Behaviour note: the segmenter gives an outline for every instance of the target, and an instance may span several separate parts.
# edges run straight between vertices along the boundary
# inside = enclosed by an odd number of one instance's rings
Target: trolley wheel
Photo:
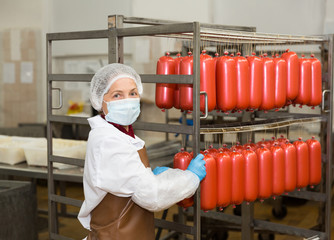
[[[258,240],[273,240],[275,239],[275,235],[272,233],[259,233],[258,238]]]
[[[276,212],[274,207],[273,209],[272,207],[272,213],[275,218],[279,219],[283,219],[287,214],[287,209],[286,205],[282,204],[280,211]]]

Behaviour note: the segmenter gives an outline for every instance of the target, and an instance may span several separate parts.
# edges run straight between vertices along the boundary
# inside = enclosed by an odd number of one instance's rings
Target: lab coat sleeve
[[[192,196],[195,192],[199,185],[199,179],[196,175],[189,171],[185,171],[177,169],[169,169],[158,175],[154,175],[151,168],[145,168],[141,161],[136,148],[130,144],[122,144],[116,139],[111,138],[101,142],[95,147],[96,151],[94,155],[96,158],[96,177],[95,183],[96,187],[120,197],[132,197],[133,201],[142,207],[150,211],[160,211],[169,207],[185,198]]]
[[[133,201],[142,207],[150,211],[154,212],[163,210],[186,198],[190,197],[194,194],[198,187],[200,182],[198,177],[194,174],[188,170],[184,171],[179,169],[169,169],[158,175],[154,175],[150,169],[147,169],[147,175],[138,182],[136,190],[132,197]]]

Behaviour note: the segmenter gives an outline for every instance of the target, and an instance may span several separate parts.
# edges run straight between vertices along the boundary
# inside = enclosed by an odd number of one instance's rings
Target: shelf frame
[[[298,36],[256,33],[254,27],[245,27],[204,24],[193,22],[182,23],[173,21],[157,20],[141,18],[128,18],[121,15],[110,15],[108,19],[108,30],[56,33],[48,33],[46,38],[47,58],[47,112],[48,166],[48,185],[49,233],[50,239],[70,239],[59,234],[56,209],[57,203],[67,203],[79,206],[80,202],[59,196],[55,192],[53,166],[53,162],[79,164],[77,161],[59,157],[53,155],[52,142],[52,125],[59,122],[83,124],[87,124],[87,119],[78,117],[71,117],[54,115],[52,111],[52,83],[68,81],[77,82],[89,82],[93,74],[52,74],[52,41],[59,41],[90,39],[108,39],[108,63],[124,63],[124,37],[150,36],[179,38],[192,41],[194,61],[193,75],[185,76],[168,76],[144,74],[140,75],[144,83],[174,83],[193,84],[193,109],[192,116],[194,123],[192,127],[187,127],[168,124],[137,123],[137,128],[148,131],[171,132],[192,135],[193,139],[192,147],[195,155],[200,152],[200,135],[205,133],[205,128],[200,127],[200,110],[199,106],[200,86],[200,55],[201,41],[234,43],[241,44],[269,44],[273,43],[302,44],[318,44],[326,45],[328,52],[328,72],[325,77],[329,92],[327,100],[329,112],[322,112],[320,120],[327,122],[325,163],[326,167],[324,189],[324,193],[316,195],[308,195],[308,198],[322,201],[325,215],[322,221],[325,225],[325,231],[318,234],[324,239],[329,239],[331,231],[330,205],[331,199],[332,167],[332,151],[330,146],[332,139],[332,124],[333,117],[332,104],[334,100],[333,93],[333,35],[313,36]],[[290,233],[290,226],[283,226],[254,219],[251,206],[242,206],[250,215],[246,217],[229,216],[223,213],[210,212],[205,214],[200,209],[200,190],[195,194],[194,217],[194,226],[188,226],[177,223],[156,219],[157,226],[193,235],[196,240],[201,239],[201,218],[202,214],[221,219],[227,222],[241,224],[242,239],[252,240],[254,230],[263,229]],[[306,236],[303,231],[313,234],[312,230],[293,228],[292,232],[298,236]],[[138,27],[124,27],[124,23],[146,25]]]

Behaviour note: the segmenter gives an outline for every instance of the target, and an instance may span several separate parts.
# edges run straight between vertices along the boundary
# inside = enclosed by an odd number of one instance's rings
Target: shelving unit
[[[319,36],[298,36],[256,33],[254,28],[204,24],[196,22],[186,23],[139,18],[129,18],[119,15],[114,15],[108,17],[108,29],[103,30],[79,32],[53,33],[47,34],[47,89],[48,93],[47,126],[48,150],[48,186],[49,208],[49,227],[50,239],[71,239],[59,234],[58,229],[56,205],[59,203],[81,207],[81,201],[56,194],[54,184],[53,162],[59,162],[84,167],[81,160],[54,156],[52,149],[52,124],[59,122],[66,123],[87,124],[87,119],[78,117],[58,116],[53,114],[52,98],[53,90],[52,83],[60,81],[89,82],[93,74],[52,74],[52,42],[63,40],[96,39],[104,38],[108,39],[108,57],[109,63],[118,62],[122,63],[124,59],[123,52],[123,38],[128,37],[151,36],[192,40],[194,62],[193,75],[167,75],[141,74],[142,83],[155,83],[159,82],[166,83],[193,84],[193,110],[192,114],[193,126],[170,124],[139,122],[135,123],[134,128],[140,130],[192,135],[192,149],[195,156],[200,150],[200,134],[220,134],[228,131],[232,132],[253,131],[261,129],[287,126],[297,123],[321,121],[326,125],[323,138],[325,143],[323,154],[323,160],[325,168],[323,186],[320,193],[314,192],[293,192],[288,195],[322,202],[322,218],[319,225],[324,227],[318,231],[294,227],[253,219],[253,204],[248,205],[242,204],[242,216],[236,216],[213,211],[205,212],[200,209],[200,189],[195,195],[195,203],[192,209],[193,219],[193,225],[191,226],[176,222],[171,222],[161,219],[155,219],[156,227],[172,230],[180,233],[192,235],[195,240],[201,239],[201,216],[234,224],[240,225],[243,240],[253,239],[253,232],[261,230],[306,237],[311,237],[317,235],[322,239],[330,239],[331,229],[331,214],[332,154],[331,146],[332,134],[332,110],[333,96],[332,91],[333,71],[333,35]],[[237,128],[233,125],[215,126],[207,126],[201,125],[200,107],[199,103],[200,97],[200,57],[201,41],[213,42],[217,44],[225,43],[241,45],[248,44],[256,45],[283,44],[316,44],[321,46],[322,50],[328,52],[327,62],[329,71],[323,74],[324,97],[321,114],[308,116],[294,115],[287,113],[288,118],[280,120],[268,120],[264,122],[250,123],[245,123]],[[130,27],[124,27],[124,24],[139,24],[142,26]],[[273,112],[267,115],[278,116]]]

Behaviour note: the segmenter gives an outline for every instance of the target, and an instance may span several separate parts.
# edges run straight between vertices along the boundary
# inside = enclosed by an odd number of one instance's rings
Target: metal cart
[[[108,29],[104,30],[77,32],[53,33],[47,34],[47,93],[48,97],[47,114],[48,164],[49,229],[50,239],[71,239],[59,234],[56,213],[56,203],[66,204],[81,207],[82,201],[55,194],[53,163],[58,162],[84,167],[81,160],[61,157],[53,155],[52,144],[52,124],[59,122],[66,123],[87,124],[87,119],[78,117],[58,116],[53,114],[52,97],[54,88],[51,83],[59,81],[89,82],[93,74],[52,74],[52,42],[63,40],[96,39],[108,38],[108,59],[110,63],[117,62],[122,63],[124,59],[123,52],[123,41],[124,37],[151,36],[185,39],[192,41],[194,58],[193,75],[169,75],[159,76],[152,74],[141,74],[142,82],[147,83],[155,83],[159,82],[168,83],[193,84],[193,110],[192,114],[193,126],[170,124],[139,122],[135,123],[135,129],[149,131],[185,134],[193,136],[191,146],[195,156],[200,150],[200,135],[205,134],[219,134],[231,131],[252,131],[260,129],[288,126],[298,123],[317,121],[322,121],[324,126],[323,136],[323,163],[326,170],[323,175],[323,186],[320,192],[309,192],[305,191],[289,193],[288,195],[322,202],[321,213],[320,230],[304,229],[270,222],[253,218],[253,204],[247,205],[242,203],[242,216],[237,216],[213,211],[205,212],[200,209],[200,188],[195,195],[195,203],[192,209],[193,222],[192,226],[177,222],[170,222],[160,218],[155,220],[156,227],[167,229],[184,234],[193,235],[194,239],[201,240],[201,216],[239,226],[242,234],[242,239],[254,239],[253,231],[265,231],[305,237],[317,236],[321,239],[330,239],[331,231],[331,214],[332,154],[331,148],[332,130],[332,109],[333,97],[332,92],[333,70],[333,35],[319,36],[298,36],[256,33],[253,27],[240,27],[206,24],[201,24],[197,22],[183,23],[140,18],[129,18],[119,15],[113,15],[108,17]],[[323,83],[324,89],[321,115],[312,116],[296,115],[290,118],[287,123],[276,119],[268,118],[268,122],[264,123],[249,122],[237,128],[227,124],[208,127],[202,124],[200,119],[206,117],[201,117],[200,112],[200,55],[201,44],[202,40],[217,43],[233,43],[239,45],[241,50],[243,45],[250,42],[254,45],[282,43],[295,44],[319,44],[322,48],[322,52],[327,52],[326,61],[328,65],[327,70],[323,75]],[[125,27],[124,23],[141,24],[135,27]],[[275,113],[269,113],[276,117]]]

